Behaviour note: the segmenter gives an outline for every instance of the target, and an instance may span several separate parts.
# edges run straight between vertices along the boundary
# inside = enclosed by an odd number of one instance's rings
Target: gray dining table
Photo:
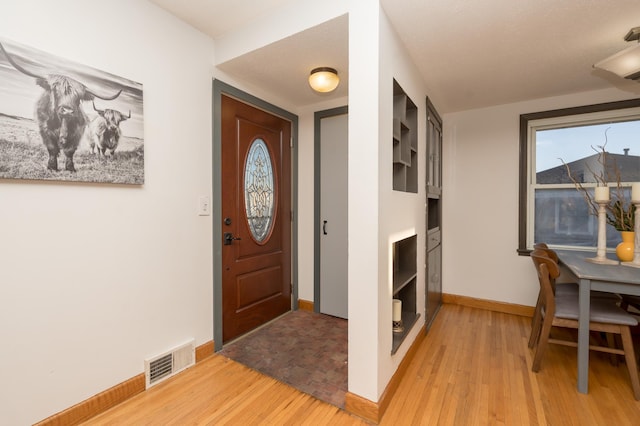
[[[596,252],[585,252],[557,250],[560,262],[576,279],[579,285],[579,313],[577,374],[578,378],[577,388],[580,393],[588,393],[589,347],[590,292],[593,290],[621,294],[640,295],[640,269],[619,264],[613,265],[599,264],[589,262],[585,259],[595,257]]]

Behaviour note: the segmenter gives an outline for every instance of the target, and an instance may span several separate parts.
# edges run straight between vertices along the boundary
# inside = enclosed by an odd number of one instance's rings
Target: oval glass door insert
[[[272,227],[275,201],[273,168],[271,158],[267,147],[265,143],[262,139],[256,139],[252,143],[247,155],[247,159],[245,164],[244,183],[245,203],[246,215],[250,231],[254,239],[259,243],[263,242],[269,235]]]

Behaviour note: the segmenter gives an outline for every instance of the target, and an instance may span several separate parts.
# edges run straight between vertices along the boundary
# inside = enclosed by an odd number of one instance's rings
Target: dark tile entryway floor
[[[347,320],[307,311],[292,311],[226,346],[218,353],[294,387],[319,399],[344,409],[347,386]]]

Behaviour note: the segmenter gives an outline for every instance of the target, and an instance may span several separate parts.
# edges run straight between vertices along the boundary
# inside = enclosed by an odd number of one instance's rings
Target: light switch
[[[198,215],[201,216],[209,216],[211,213],[211,202],[209,196],[201,196],[199,197],[198,206]]]

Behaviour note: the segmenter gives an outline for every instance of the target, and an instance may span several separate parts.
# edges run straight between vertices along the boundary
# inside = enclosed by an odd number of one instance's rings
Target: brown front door
[[[291,157],[290,152],[291,122],[229,97],[223,95],[221,104],[222,162],[222,269],[223,343],[255,328],[291,309]]]

